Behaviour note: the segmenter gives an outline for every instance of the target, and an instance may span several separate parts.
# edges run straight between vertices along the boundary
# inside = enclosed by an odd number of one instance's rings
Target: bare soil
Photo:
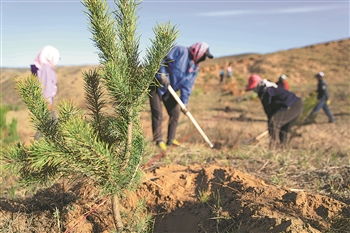
[[[127,193],[122,205],[128,209],[136,208],[139,199],[144,199],[155,220],[153,232],[165,233],[184,232],[293,232],[324,232],[332,226],[332,220],[336,218],[350,218],[350,207],[344,203],[323,195],[314,194],[300,190],[293,190],[270,185],[258,178],[230,167],[194,165],[190,166],[170,165],[153,169],[145,174],[142,184],[138,190]],[[69,185],[64,181],[49,188],[39,191],[31,198],[12,200],[0,198],[0,228],[5,232],[98,232],[108,232],[114,227],[109,206],[109,199],[99,197],[98,192],[89,180],[84,179]],[[12,229],[5,230],[5,226],[11,226]],[[125,223],[129,220],[124,218]]]
[[[349,212],[349,206],[325,196],[311,194],[303,191],[283,189],[267,184],[262,180],[248,174],[232,168],[213,166],[205,167],[199,166],[180,166],[173,165],[156,169],[145,177],[150,181],[145,183],[141,195],[147,198],[150,206],[158,212],[155,224],[154,232],[278,232],[322,232],[330,227],[330,220],[336,216],[342,216]],[[208,200],[202,200],[204,195],[209,195]]]

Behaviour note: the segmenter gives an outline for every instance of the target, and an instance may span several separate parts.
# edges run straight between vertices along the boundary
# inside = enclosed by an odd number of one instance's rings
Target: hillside
[[[350,76],[350,39],[347,39],[319,44],[262,55],[258,54],[248,54],[229,57],[218,58],[204,62],[197,82],[197,86],[202,84],[204,79],[200,77],[210,78],[214,78],[218,76],[220,66],[223,66],[231,62],[234,70],[234,75],[235,79],[239,80],[239,84],[245,84],[246,78],[252,73],[256,73],[267,79],[275,80],[283,73],[288,75],[293,88],[297,88],[301,85],[314,85],[313,75],[321,70],[327,74],[327,81],[331,84],[335,84],[344,83],[349,86]],[[82,71],[86,70],[90,67],[82,67],[77,66],[73,67],[60,67],[57,69],[59,90],[58,99],[65,98],[71,99],[79,105],[83,105],[83,90]],[[0,93],[4,103],[18,105],[20,102],[18,95],[14,90],[14,83],[17,78],[23,77],[29,74],[29,70],[8,68],[2,68],[0,76]]]
[[[206,62],[204,69],[204,73],[208,72],[213,74],[218,75],[220,66],[232,62],[232,64],[236,77],[241,78],[245,78],[252,73],[256,73],[267,79],[275,80],[283,73],[287,74],[294,85],[299,85],[311,82],[313,82],[313,77],[315,73],[322,71],[326,73],[328,78],[328,82],[332,84],[335,83],[342,82],[346,79],[349,80],[349,76],[350,68],[349,64],[350,58],[350,39],[346,39],[344,40],[334,41],[325,43],[312,45],[304,47],[281,51],[264,55],[256,54],[251,54],[220,58],[219,58]]]

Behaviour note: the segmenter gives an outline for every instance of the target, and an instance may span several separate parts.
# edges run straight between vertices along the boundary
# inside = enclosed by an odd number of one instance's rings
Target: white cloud
[[[258,11],[254,10],[234,10],[230,11],[218,11],[210,12],[200,13],[197,15],[202,16],[213,16],[211,17],[220,16],[230,16],[243,15],[254,14]]]
[[[264,15],[285,14],[289,14],[308,13],[326,11],[337,9],[340,8],[337,6],[318,6],[313,7],[307,7],[285,8],[279,8],[268,10],[240,10],[222,11],[218,11],[206,12],[198,13],[197,16],[219,17],[231,16],[246,15]]]
[[[327,6],[320,6],[318,7],[303,7],[299,8],[281,9],[280,12],[276,12],[278,13],[288,13],[292,14],[297,13],[308,13],[312,12],[327,11],[336,9],[339,7],[331,6],[333,7]]]

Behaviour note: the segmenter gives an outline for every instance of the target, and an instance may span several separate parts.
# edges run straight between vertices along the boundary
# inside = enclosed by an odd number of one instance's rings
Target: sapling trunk
[[[131,119],[128,124],[127,135],[127,141],[125,149],[125,163],[124,167],[127,167],[128,165],[131,154],[132,145],[133,131],[133,122]]]
[[[121,231],[124,227],[124,226],[121,219],[119,204],[119,199],[117,194],[112,194],[111,196],[112,212],[115,225],[118,231]]]

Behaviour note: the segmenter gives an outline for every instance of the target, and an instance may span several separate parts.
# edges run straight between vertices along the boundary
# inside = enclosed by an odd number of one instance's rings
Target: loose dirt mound
[[[159,214],[156,219],[155,232],[231,232],[235,231],[240,232],[315,232],[323,231],[330,227],[330,219],[346,214],[349,208],[343,203],[324,196],[311,194],[301,191],[294,191],[276,187],[268,184],[261,180],[242,172],[229,168],[223,168],[214,166],[203,168],[199,166],[195,167],[171,166],[157,169],[147,175],[148,180],[140,194],[148,199],[148,204]]]
[[[135,209],[139,200],[145,200],[148,208],[155,216],[154,232],[164,233],[185,232],[299,232],[322,232],[331,227],[331,218],[349,218],[350,208],[344,203],[325,196],[311,194],[301,191],[293,191],[269,185],[257,178],[234,169],[212,166],[204,168],[198,165],[188,167],[177,165],[158,168],[145,174],[144,181],[139,190],[133,193],[129,193],[123,200],[123,206],[130,211]],[[39,191],[35,196],[22,200],[0,199],[0,230],[11,229],[15,232],[56,232],[60,231],[71,232],[106,232],[113,227],[109,202],[108,198],[99,198],[96,189],[93,184],[85,179],[70,186],[57,184],[48,189]],[[124,217],[125,222],[138,221],[132,216]]]

